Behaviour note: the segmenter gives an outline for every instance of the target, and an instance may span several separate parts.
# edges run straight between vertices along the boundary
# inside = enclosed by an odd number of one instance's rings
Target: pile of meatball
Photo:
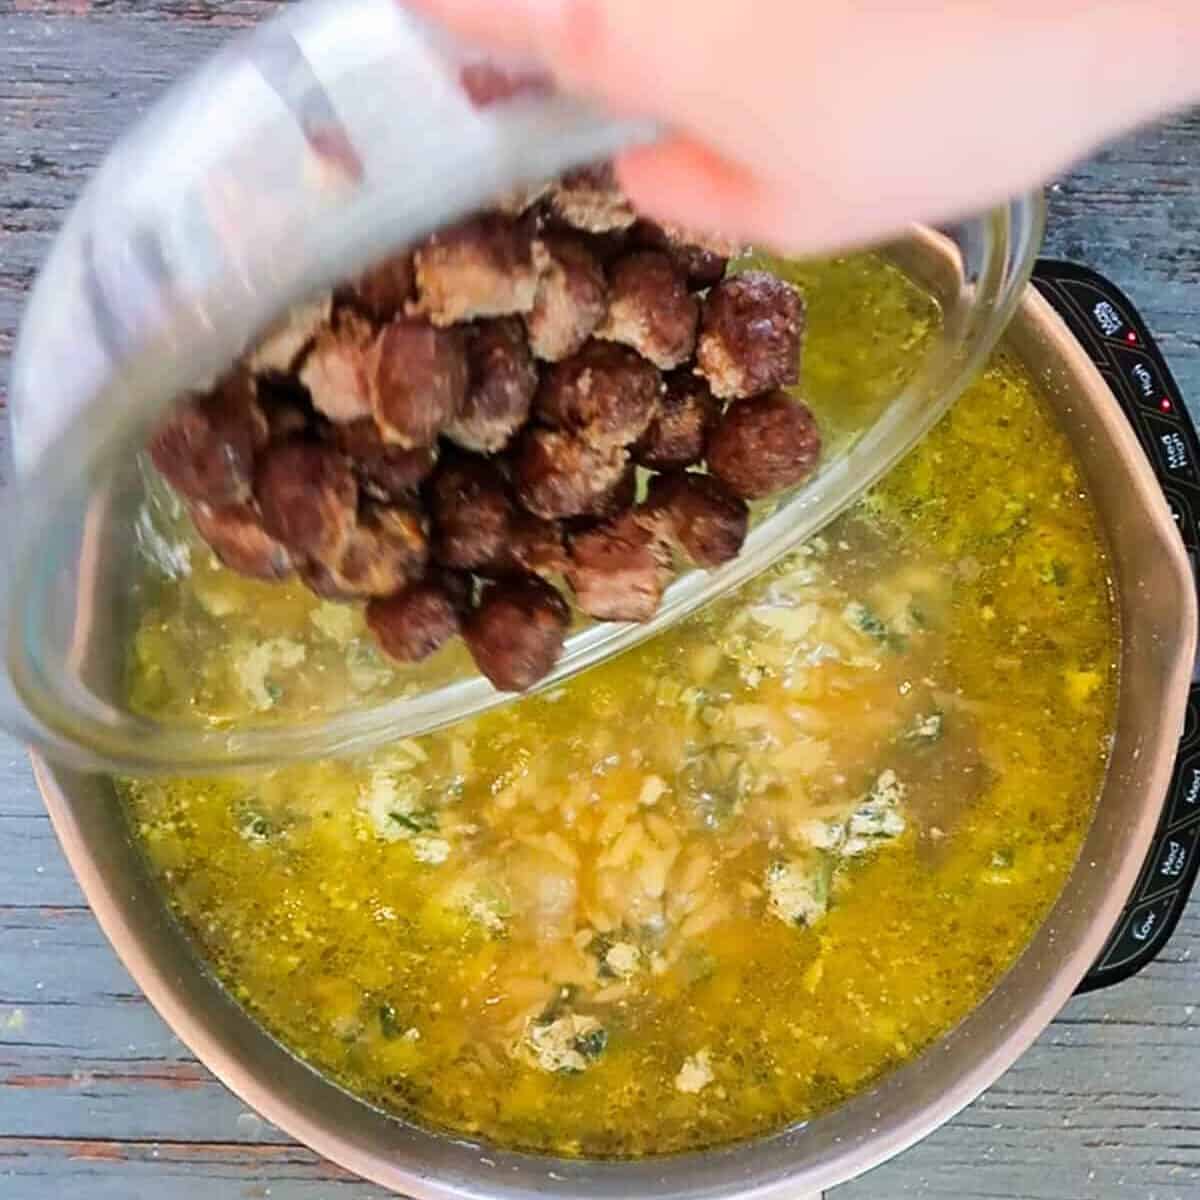
[[[805,308],[796,289],[765,271],[725,275],[732,246],[637,218],[606,165],[584,169],[439,233],[324,298],[291,312],[209,392],[186,397],[155,432],[148,450],[157,469],[187,503],[198,533],[229,569],[263,580],[297,577],[325,600],[365,604],[366,623],[389,658],[417,663],[460,634],[482,673],[500,690],[523,691],[547,675],[561,654],[571,617],[562,584],[582,612],[602,621],[646,621],[654,615],[679,560],[710,569],[737,556],[749,527],[748,503],[802,483],[818,465],[821,438],[809,409],[781,389],[797,384]],[[638,469],[652,473],[640,489]]]

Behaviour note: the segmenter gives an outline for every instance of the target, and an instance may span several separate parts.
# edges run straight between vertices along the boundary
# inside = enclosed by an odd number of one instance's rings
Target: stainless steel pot
[[[1093,826],[1062,896],[1025,953],[973,1015],[914,1061],[844,1106],[777,1136],[726,1149],[631,1163],[573,1161],[523,1155],[426,1131],[383,1114],[338,1088],[288,1053],[243,1011],[211,976],[171,917],[131,840],[110,781],[35,762],[38,779],[63,848],[105,932],[153,1005],[206,1065],[248,1104],[302,1142],[360,1175],[417,1198],[629,1197],[795,1197],[842,1183],[897,1154],[946,1121],[999,1077],[1052,1019],[1099,954],[1138,877],[1157,823],[1182,725],[1196,642],[1196,599],[1191,569],[1155,479],[1105,382],[1047,304],[1030,289],[1008,334],[1008,343],[1039,378],[1080,459],[1110,545],[1122,630],[1120,694],[1110,767]]]

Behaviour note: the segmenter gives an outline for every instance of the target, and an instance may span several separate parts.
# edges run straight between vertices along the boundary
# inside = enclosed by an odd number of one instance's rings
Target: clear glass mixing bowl
[[[0,605],[6,660],[0,695],[0,721],[21,738],[75,767],[176,773],[240,768],[352,752],[448,724],[508,700],[468,668],[409,676],[399,688],[289,724],[170,722],[136,713],[128,703],[125,664],[141,607],[147,546],[154,543],[157,502],[138,457],[154,418],[174,396],[215,376],[287,307],[513,186],[543,179],[654,135],[644,124],[615,122],[547,89],[525,64],[506,64],[502,73],[417,23],[393,0],[310,0],[236,42],[168,96],[111,154],[65,225],[35,288],[17,344],[11,396],[17,476]],[[940,323],[890,394],[837,433],[815,478],[757,515],[742,555],[723,568],[680,575],[648,625],[578,624],[544,689],[652,635],[752,576],[821,528],[888,470],[944,413],[992,349],[1019,301],[1040,244],[1044,207],[1029,195],[974,218],[938,230],[921,228],[876,251],[911,278],[940,308]],[[488,80],[486,104],[465,80]]]

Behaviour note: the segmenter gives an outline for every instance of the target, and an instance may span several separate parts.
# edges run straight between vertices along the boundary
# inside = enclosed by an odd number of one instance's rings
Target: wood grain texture
[[[79,1195],[91,1200],[231,1200],[383,1200],[379,1189],[352,1179],[268,1127],[211,1077],[152,1011],[104,941],[61,857],[19,746],[0,738],[0,1198],[34,1200]],[[954,1121],[898,1160],[833,1193],[835,1200],[1196,1200],[1200,1192],[1200,905],[1194,902],[1163,958],[1144,974],[1112,991],[1073,1001],[1033,1048],[1000,1082]],[[0,0],[0,393],[22,298],[68,205],[115,136],[172,80],[230,34],[277,7],[269,0]],[[1200,414],[1200,118],[1192,113],[1130,138],[1061,179],[1052,192],[1048,251],[1096,265],[1126,288],[1158,334],[1184,391]]]

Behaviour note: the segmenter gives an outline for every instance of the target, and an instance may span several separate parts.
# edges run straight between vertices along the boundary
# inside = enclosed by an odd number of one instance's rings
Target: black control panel
[[[1133,305],[1112,283],[1091,270],[1073,264],[1043,260],[1035,270],[1034,285],[1060,315],[1104,377],[1133,428],[1161,484],[1196,574],[1200,545],[1200,443],[1180,393],[1163,358]],[[1194,673],[1184,730],[1170,788],[1152,846],[1133,893],[1107,945],[1079,988],[1080,993],[1116,984],[1145,967],[1166,945],[1188,900],[1200,863],[1200,674]]]

